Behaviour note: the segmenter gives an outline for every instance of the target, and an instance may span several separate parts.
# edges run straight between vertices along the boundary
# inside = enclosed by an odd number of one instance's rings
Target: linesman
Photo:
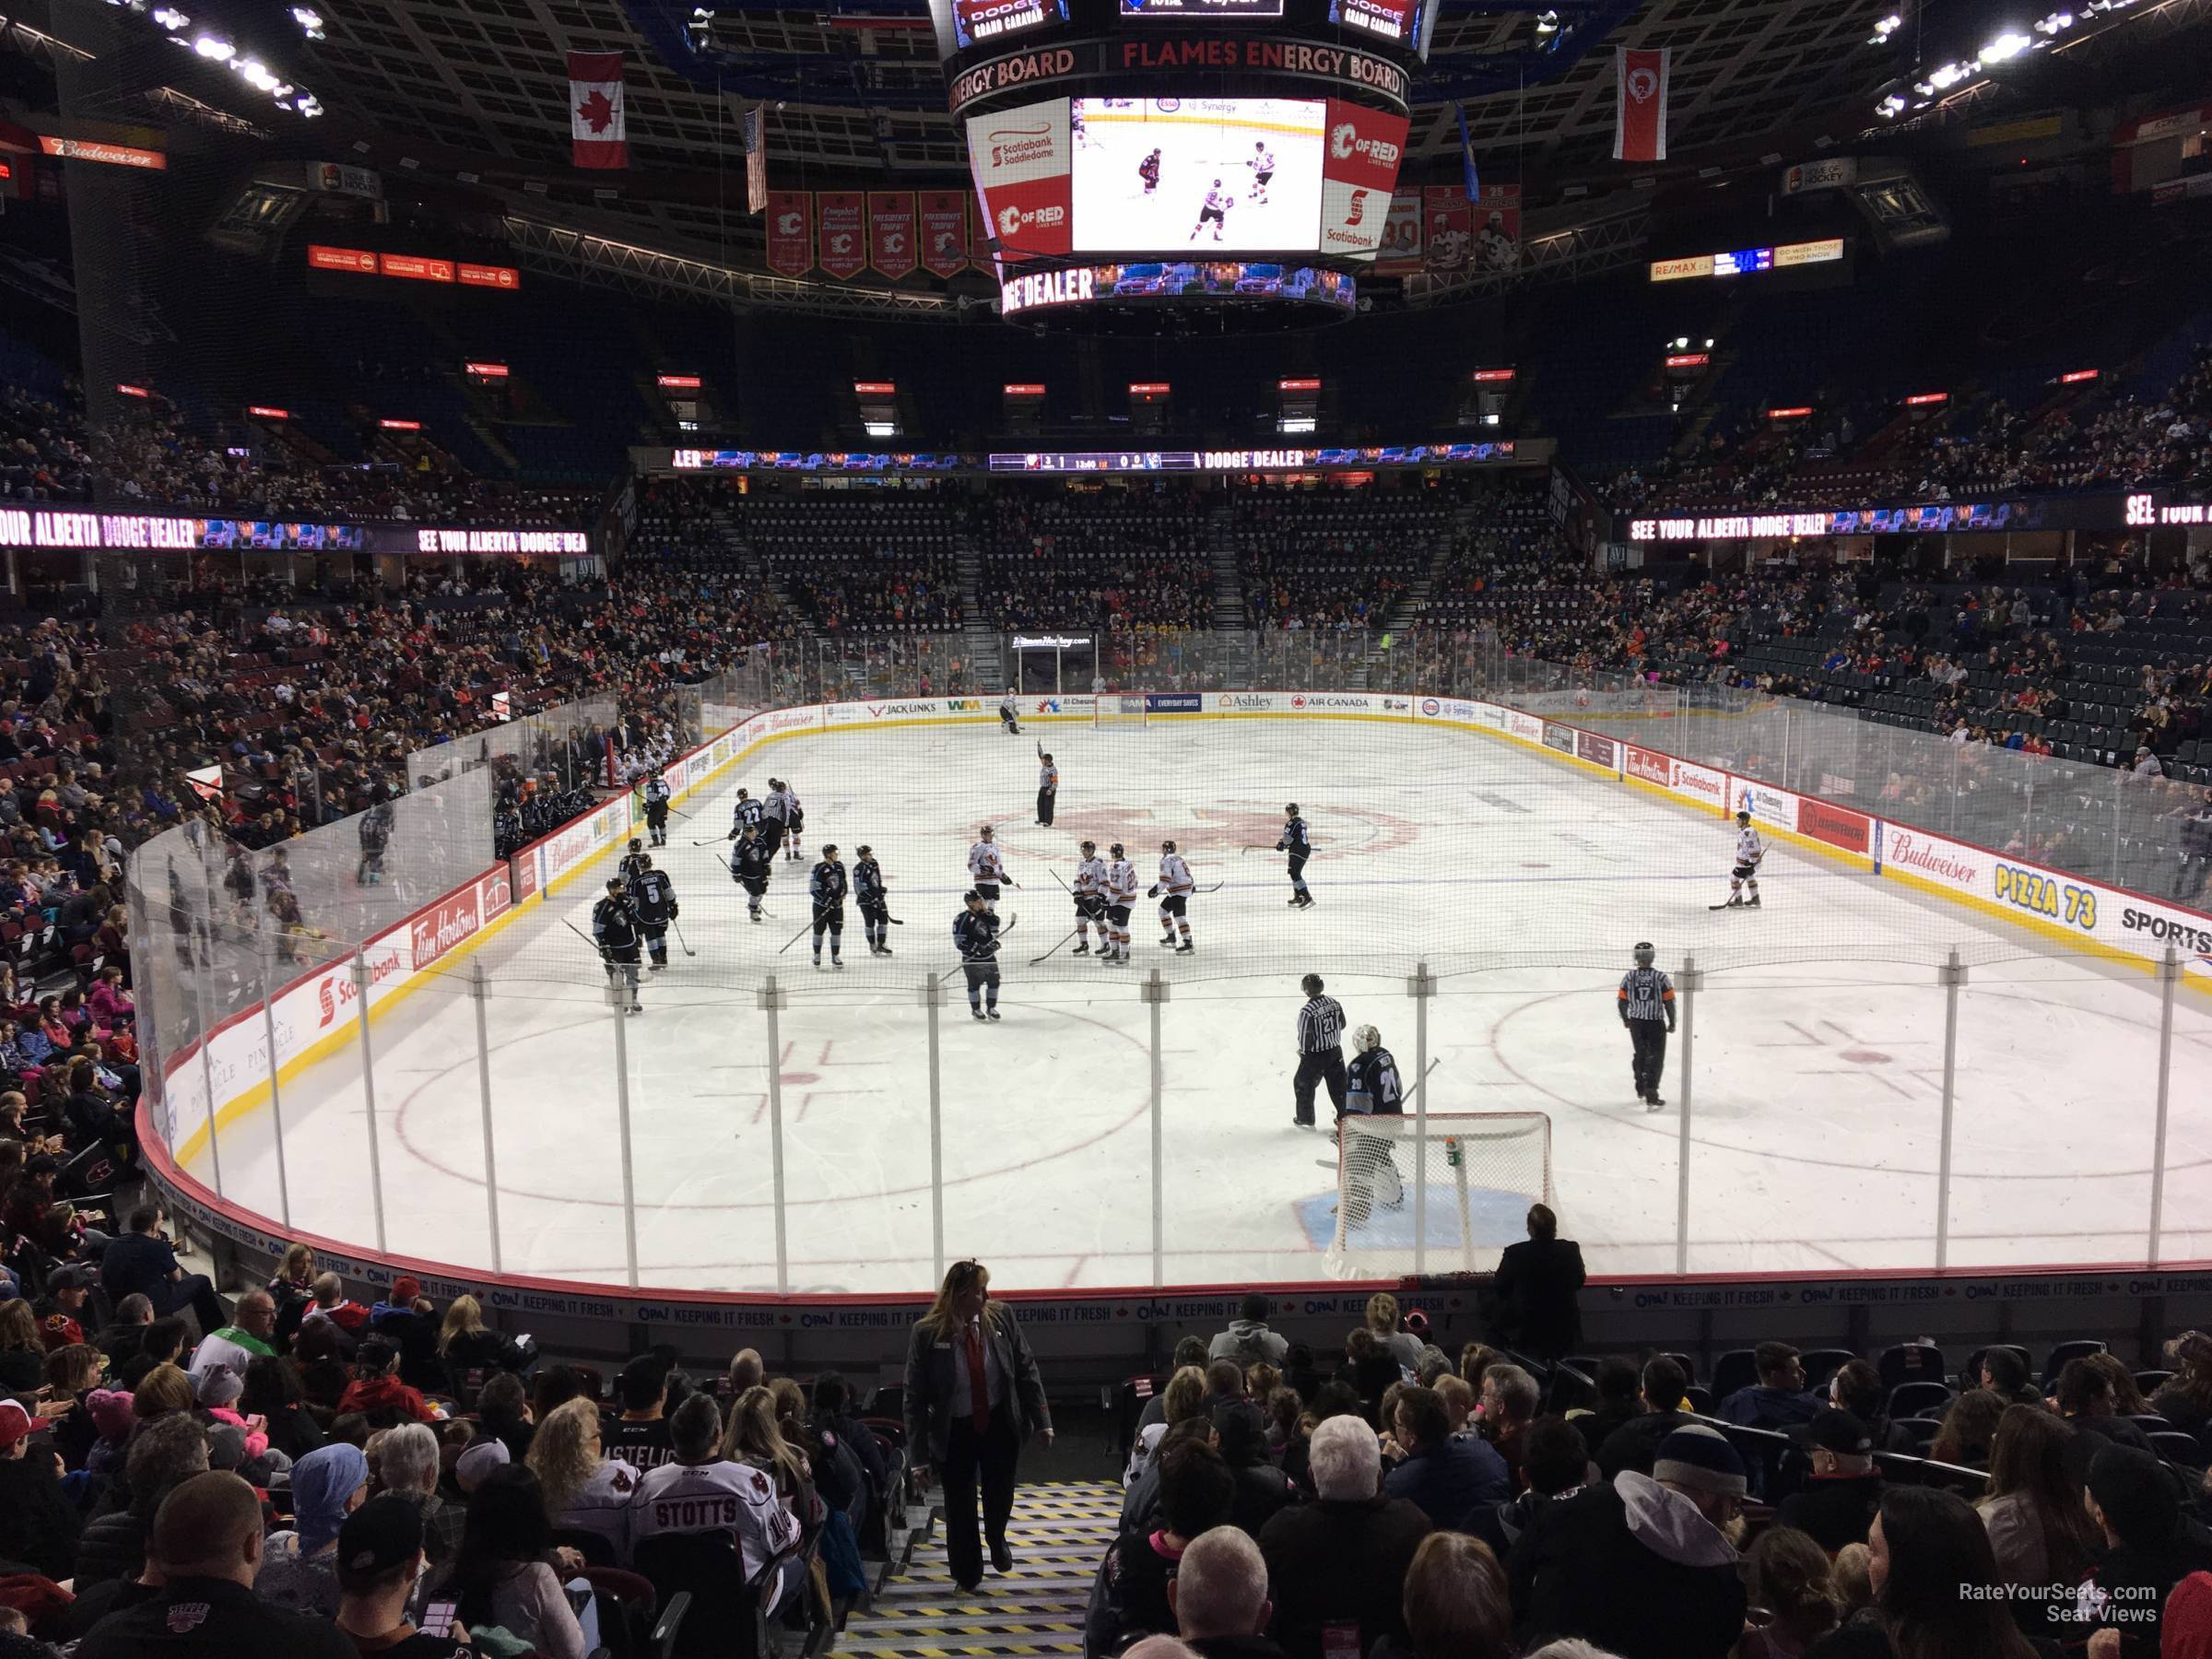
[[[1636,1093],[1651,1112],[1665,1106],[1658,1091],[1664,1067],[1668,1035],[1677,1028],[1675,992],[1668,975],[1654,967],[1654,947],[1648,941],[1634,946],[1635,967],[1623,976],[1618,994],[1618,1016],[1631,1037],[1633,1048],[1632,1069]]]

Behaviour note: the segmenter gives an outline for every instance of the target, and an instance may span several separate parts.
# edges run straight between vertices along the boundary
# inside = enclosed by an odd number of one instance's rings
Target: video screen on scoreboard
[[[1328,21],[1397,44],[1412,43],[1418,30],[1420,0],[1330,0]]]
[[[1065,23],[1068,17],[1066,0],[951,0],[956,43],[961,50],[1024,33],[1049,23]]]
[[[1159,251],[1187,248],[1195,253],[1309,250],[1316,245],[1321,218],[1325,117],[1324,101],[1262,98],[1195,99],[1088,98],[1071,100],[1073,233],[1077,252]]]
[[[1284,0],[1120,0],[1120,13],[1124,18],[1150,17],[1188,20],[1192,18],[1255,19],[1281,18]]]

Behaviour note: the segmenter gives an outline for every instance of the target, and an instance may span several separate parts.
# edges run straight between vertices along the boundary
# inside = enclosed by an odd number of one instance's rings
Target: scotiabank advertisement
[[[1331,98],[1326,104],[1319,253],[1371,258],[1382,245],[1394,188],[1406,145],[1409,124],[1407,118]]]
[[[993,232],[1009,260],[1067,254],[1073,250],[1072,181],[1069,133],[1069,100],[1062,97],[966,121],[971,171]]]

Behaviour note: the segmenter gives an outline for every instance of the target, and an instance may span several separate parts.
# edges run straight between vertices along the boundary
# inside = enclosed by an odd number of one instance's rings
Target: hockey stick
[[[1218,882],[1209,887],[1196,888],[1193,891],[1201,894],[1209,894],[1219,890],[1227,884],[1224,882]]]
[[[703,847],[718,845],[734,839],[734,837],[726,836],[700,841],[695,841],[690,843],[693,847]]]
[[[1060,877],[1056,869],[1048,867],[1056,881],[1072,897],[1072,889],[1068,888],[1064,878]]]
[[[690,958],[698,955],[696,950],[689,947],[680,926],[680,922],[672,917],[671,924],[686,955]]]
[[[1068,933],[1045,952],[1038,957],[1030,959],[1029,965],[1037,965],[1055,955],[1061,947],[1065,945],[1068,940],[1075,937],[1080,928],[1071,928]]]
[[[1253,845],[1243,847],[1241,854],[1248,854],[1253,852],[1281,852],[1282,848],[1270,845]]]
[[[816,926],[816,921],[812,918],[780,948],[777,954],[782,954]],[[815,916],[820,916],[821,912],[818,911]]]

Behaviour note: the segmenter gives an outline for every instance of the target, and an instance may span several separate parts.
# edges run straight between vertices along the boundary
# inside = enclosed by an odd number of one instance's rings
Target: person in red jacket
[[[347,1387],[338,1404],[339,1414],[359,1411],[370,1416],[372,1426],[382,1427],[406,1420],[431,1423],[442,1420],[439,1412],[428,1403],[420,1392],[402,1382],[395,1373],[399,1356],[397,1348],[384,1337],[371,1336],[360,1344],[354,1361],[355,1378]]]

